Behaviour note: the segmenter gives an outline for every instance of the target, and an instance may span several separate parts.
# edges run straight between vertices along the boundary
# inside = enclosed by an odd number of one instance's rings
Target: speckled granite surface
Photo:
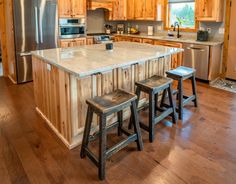
[[[119,36],[128,36],[131,37],[144,38],[156,40],[165,41],[170,41],[184,43],[190,43],[194,44],[207,45],[212,46],[221,45],[223,44],[223,40],[211,40],[202,42],[200,41],[196,41],[196,38],[192,37],[190,37],[184,36],[180,38],[164,36],[165,35],[159,35],[149,36],[146,34],[130,35],[132,34],[124,34]],[[116,35],[118,36],[120,35]]]
[[[130,42],[118,42],[114,43],[114,47],[113,51],[109,51],[105,50],[105,45],[103,44],[88,45],[77,47],[66,48],[62,49],[62,48],[51,49],[47,50],[33,51],[31,54],[42,59],[49,63],[78,77],[84,77],[96,73],[101,72],[105,72],[116,68],[125,67],[130,65],[139,63],[144,62],[151,59],[157,59],[161,57],[170,55],[184,51],[182,50],[184,49],[166,47],[162,46],[156,46],[147,44],[143,44]]]

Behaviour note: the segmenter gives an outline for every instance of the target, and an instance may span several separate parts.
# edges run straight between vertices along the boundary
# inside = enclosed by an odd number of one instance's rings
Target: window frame
[[[164,0],[164,13],[165,11],[164,16],[164,29],[166,30],[170,30],[173,28],[169,27],[170,16],[169,5],[168,0]],[[195,0],[195,28],[180,28],[180,31],[187,32],[197,32],[197,31],[199,27],[199,21],[197,19],[197,12],[198,8],[197,7],[197,2],[199,1]]]

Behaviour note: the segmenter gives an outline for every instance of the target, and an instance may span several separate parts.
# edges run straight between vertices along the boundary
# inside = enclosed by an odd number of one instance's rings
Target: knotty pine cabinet
[[[77,38],[75,39],[61,39],[60,42],[60,46],[61,48],[74,47],[84,45],[86,45],[86,38]]]
[[[119,20],[126,20],[127,18],[127,2],[130,0],[114,0],[112,3],[112,11],[110,11],[106,12],[106,19],[111,21],[114,20],[114,21]]]
[[[86,15],[86,0],[58,0],[58,5],[59,17],[68,18],[76,18],[85,17]]]
[[[164,19],[164,0],[140,0],[136,1],[128,3],[127,7],[128,12],[130,12],[128,19],[132,20],[132,17],[130,16],[133,16],[133,20],[148,20],[163,21]],[[133,10],[135,12],[132,14]],[[133,6],[130,4],[133,3]]]
[[[121,41],[125,41],[141,43],[145,43],[155,45],[167,46],[168,47],[182,48],[182,43],[167,41],[157,40],[144,38],[140,38],[133,36],[135,37],[126,36],[122,36],[122,35],[120,36],[115,36],[115,41],[117,42]],[[183,55],[182,53],[177,53],[179,54],[173,54],[171,58],[171,67],[172,69],[177,68],[177,67],[182,65]]]
[[[224,0],[196,0],[196,13],[197,19],[198,21],[215,22],[223,22],[224,6]]]
[[[177,68],[177,67],[182,65],[183,55],[182,53],[177,53],[179,54],[173,54],[171,59],[172,63],[171,61],[171,67],[172,69]],[[158,45],[165,46],[169,47],[182,48],[182,43],[174,42],[165,41],[155,40],[154,43],[154,45]]]

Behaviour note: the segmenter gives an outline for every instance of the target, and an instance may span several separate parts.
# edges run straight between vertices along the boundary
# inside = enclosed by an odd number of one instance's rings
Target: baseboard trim
[[[67,148],[71,150],[72,149],[78,146],[82,143],[82,134],[81,134],[77,136],[72,138],[72,143],[69,143],[60,133],[52,124],[47,118],[41,111],[37,106],[36,108],[36,112],[44,119],[46,123],[56,135],[63,143]]]

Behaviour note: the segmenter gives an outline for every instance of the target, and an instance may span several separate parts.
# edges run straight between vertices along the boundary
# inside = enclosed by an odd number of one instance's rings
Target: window
[[[166,27],[169,28],[177,22],[180,26],[181,29],[196,29],[197,25],[197,23],[195,20],[195,0],[168,0],[167,5],[167,14]]]

